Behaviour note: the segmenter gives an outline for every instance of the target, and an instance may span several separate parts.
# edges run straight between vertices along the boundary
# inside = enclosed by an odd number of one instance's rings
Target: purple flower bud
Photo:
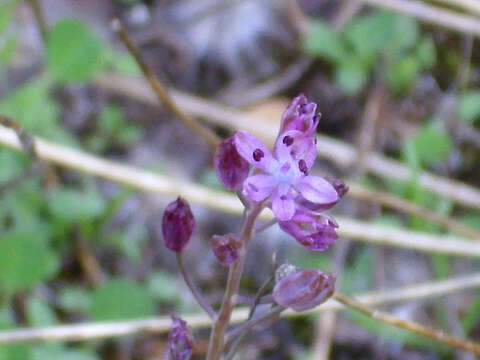
[[[282,278],[274,287],[273,294],[276,303],[284,307],[288,307],[298,312],[310,310],[324,302],[333,295],[335,282],[335,276],[331,274],[326,274],[319,270],[315,269],[307,269],[293,273]]]
[[[308,102],[307,96],[301,94],[293,99],[290,104],[284,112],[282,116],[279,135],[291,130],[297,130],[302,132],[309,136],[314,135],[317,126],[320,119],[320,115],[315,115],[317,105],[312,102]]]
[[[330,217],[325,215],[315,214],[308,211],[301,210],[297,210],[292,218],[287,221],[280,221],[279,225],[281,229],[291,235],[302,245],[312,251],[324,251],[328,250],[329,245],[333,244],[338,237],[336,230],[338,227],[337,223]]]
[[[212,235],[212,249],[214,254],[219,262],[223,265],[228,266],[235,262],[238,258],[238,253],[242,246],[242,244],[234,234],[229,233],[224,235]]]
[[[185,321],[177,317],[172,316],[172,324],[168,339],[167,350],[167,360],[187,360],[191,357],[193,350],[194,345],[194,341],[193,336]]]
[[[169,204],[164,211],[162,222],[162,231],[166,247],[171,250],[177,252],[181,252],[188,242],[189,241],[195,226],[195,220],[187,201],[180,197],[178,197],[175,201]]]
[[[245,179],[248,175],[249,169],[249,164],[238,152],[236,148],[233,136],[221,142],[217,149],[214,158],[214,165],[217,176],[223,186],[230,190],[235,190],[241,187]]]

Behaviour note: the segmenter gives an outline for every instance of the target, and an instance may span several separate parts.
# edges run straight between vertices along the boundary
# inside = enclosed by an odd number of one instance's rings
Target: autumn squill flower
[[[214,158],[214,165],[217,176],[223,186],[230,190],[236,190],[241,187],[249,172],[249,163],[241,157],[238,153],[235,146],[233,137],[230,137],[222,142],[217,149]]]
[[[296,196],[299,195],[301,199],[317,205],[336,203],[339,197],[334,187],[326,179],[308,174],[316,157],[315,130],[318,123],[318,117],[315,113],[316,104],[308,103],[303,95],[294,100],[283,114],[280,133],[275,143],[273,155],[261,141],[246,131],[239,131],[235,133],[234,138],[238,153],[249,163],[254,167],[253,174],[246,179],[243,184],[244,193],[252,200],[258,202],[270,198],[270,204],[275,217],[280,221],[289,221],[295,213],[297,206]]]

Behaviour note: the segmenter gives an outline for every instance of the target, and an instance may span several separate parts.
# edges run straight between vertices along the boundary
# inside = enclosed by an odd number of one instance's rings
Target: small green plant
[[[430,37],[420,35],[417,23],[411,18],[385,11],[374,11],[364,16],[357,17],[352,20],[340,32],[335,32],[329,24],[323,21],[315,20],[312,25],[312,31],[304,40],[304,48],[306,52],[330,63],[334,69],[334,82],[347,94],[356,94],[363,88],[373,71],[379,71],[392,91],[396,93],[401,93],[409,89],[420,72],[431,67],[435,63],[436,57],[435,47]]]

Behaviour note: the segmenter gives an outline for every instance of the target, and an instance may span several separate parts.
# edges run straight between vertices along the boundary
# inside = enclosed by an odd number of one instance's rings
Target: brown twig
[[[192,117],[182,110],[175,102],[169,94],[167,90],[147,64],[141,53],[132,40],[119,19],[114,19],[111,23],[113,29],[118,35],[139,66],[142,72],[159,100],[173,113],[186,125],[199,135],[206,140],[209,145],[215,148],[220,144],[221,140],[214,132],[198,122]]]
[[[399,318],[390,314],[373,309],[367,306],[361,302],[353,298],[351,298],[339,293],[334,293],[333,298],[347,307],[360,312],[376,320],[413,332],[427,337],[455,348],[462,349],[477,355],[480,355],[480,344],[474,342],[466,339],[459,338],[446,334],[443,332],[417,323]]]
[[[43,13],[41,5],[40,0],[30,0],[31,7],[33,11],[35,19],[36,20],[39,31],[44,44],[46,43],[48,31],[48,27]]]
[[[355,198],[383,205],[409,214],[416,215],[435,223],[443,226],[448,229],[471,239],[480,241],[480,232],[454,219],[434,212],[426,208],[400,198],[389,193],[376,190],[374,191],[353,183],[349,185],[350,191]]]
[[[83,239],[77,239],[75,243],[76,247],[77,256],[81,266],[91,286],[95,287],[99,285],[102,281],[104,276],[103,275],[101,267],[98,261],[92,251]]]

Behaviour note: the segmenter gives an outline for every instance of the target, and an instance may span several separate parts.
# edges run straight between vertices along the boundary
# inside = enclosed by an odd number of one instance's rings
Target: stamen
[[[286,135],[283,139],[283,145],[284,143],[287,147],[292,145],[294,141],[293,137]]]
[[[308,170],[306,163],[304,159],[300,159],[302,160],[299,160],[298,164],[299,166],[299,170],[305,174],[307,174]]]
[[[258,162],[259,161],[265,156],[263,151],[260,149],[255,149],[253,153],[253,156],[254,160]]]

